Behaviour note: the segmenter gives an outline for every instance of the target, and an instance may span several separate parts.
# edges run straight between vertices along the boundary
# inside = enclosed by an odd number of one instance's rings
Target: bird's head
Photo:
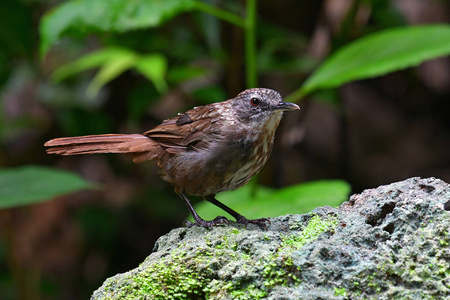
[[[254,88],[245,90],[232,99],[231,104],[238,119],[242,122],[247,123],[251,123],[255,122],[261,124],[267,124],[272,119],[281,119],[282,113],[285,111],[296,110],[300,107],[294,103],[284,102],[280,94],[274,90],[262,88]]]

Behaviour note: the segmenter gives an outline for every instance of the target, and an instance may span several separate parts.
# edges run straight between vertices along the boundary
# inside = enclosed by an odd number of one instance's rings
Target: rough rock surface
[[[272,219],[267,231],[251,226],[246,229],[241,226],[217,227],[211,230],[200,228],[177,228],[158,240],[151,255],[137,268],[110,278],[93,294],[92,299],[450,299],[450,185],[438,179],[412,178],[404,181],[368,190],[353,196],[339,208],[321,207],[306,215],[287,215]]]

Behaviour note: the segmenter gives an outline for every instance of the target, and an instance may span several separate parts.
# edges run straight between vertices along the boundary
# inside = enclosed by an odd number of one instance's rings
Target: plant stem
[[[245,47],[246,69],[246,74],[247,88],[252,88],[257,87],[257,79],[256,56],[256,20],[257,0],[247,0],[246,7],[245,32]]]
[[[241,17],[235,14],[208,4],[204,2],[200,1],[195,1],[196,9],[214,16],[237,26],[244,28],[246,28],[246,24],[244,19]]]
[[[245,32],[245,51],[247,88],[253,88],[257,86],[257,77],[256,54],[256,20],[257,0],[247,0],[246,7],[246,17],[245,19],[233,13],[221,9],[201,1],[196,1],[195,3],[196,9],[214,16],[237,26],[244,28]]]

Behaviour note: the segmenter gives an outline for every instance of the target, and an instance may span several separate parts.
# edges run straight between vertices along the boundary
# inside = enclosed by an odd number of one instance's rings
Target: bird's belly
[[[177,173],[169,171],[168,181],[173,182],[176,192],[184,192],[191,195],[212,195],[224,191],[236,189],[246,184],[264,165],[271,151],[271,140],[266,143],[254,143],[256,142],[219,144],[215,147],[213,146],[204,151],[185,153],[174,160],[174,166],[171,170],[177,170]]]
[[[268,157],[268,154],[264,155],[258,155],[258,151],[255,150],[250,157],[244,161],[241,162],[241,166],[238,169],[228,173],[224,176],[224,180],[221,189],[223,191],[236,189],[244,185],[255,175],[259,172],[264,165]]]

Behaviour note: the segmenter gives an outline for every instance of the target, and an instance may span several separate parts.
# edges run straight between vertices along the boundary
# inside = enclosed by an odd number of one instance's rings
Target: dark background
[[[83,39],[67,40],[52,49],[42,62],[39,58],[38,24],[42,15],[61,1],[52,0],[7,0],[0,3],[0,167],[13,167],[29,164],[47,165],[74,171],[90,181],[102,184],[102,190],[75,193],[42,204],[0,211],[0,298],[57,299],[84,299],[108,277],[135,267],[150,253],[156,239],[173,228],[180,226],[189,213],[170,186],[160,179],[155,165],[148,163],[135,165],[126,157],[115,155],[60,157],[46,155],[42,143],[54,137],[104,133],[140,133],[193,106],[228,99],[245,89],[243,34],[240,29],[223,22],[208,36],[203,32],[208,25],[198,12],[182,14],[160,27],[121,34],[93,35]],[[316,93],[299,103],[302,110],[285,117],[277,133],[276,144],[270,160],[261,173],[260,182],[266,186],[279,187],[322,179],[345,179],[355,192],[415,176],[440,178],[450,183],[450,59],[445,57],[381,77],[350,83],[338,89]],[[429,0],[367,1],[333,0],[325,1],[261,0],[259,4],[258,49],[259,86],[275,89],[285,96],[296,89],[330,52],[360,37],[385,28],[430,23],[448,23],[450,19],[450,1]],[[56,68],[104,45],[123,45],[145,53],[157,50],[168,56],[171,70],[187,64],[207,68],[208,75],[182,81],[168,77],[169,91],[162,95],[145,78],[133,71],[126,72],[111,82],[93,99],[86,96],[85,89],[96,72],[84,72],[59,84],[53,83],[48,77]],[[234,1],[233,6],[243,12],[244,1]],[[18,294],[17,286],[26,290]]]

